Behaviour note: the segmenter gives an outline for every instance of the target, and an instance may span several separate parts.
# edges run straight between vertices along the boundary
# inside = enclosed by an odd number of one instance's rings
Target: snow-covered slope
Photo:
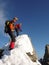
[[[20,50],[21,49],[26,53],[30,52],[32,54],[34,49],[33,48],[30,38],[29,39],[28,35],[24,34],[25,35],[18,36],[16,39],[16,41],[15,46],[19,46]]]
[[[4,49],[6,50],[3,52],[4,56],[3,56],[1,60],[0,58],[0,65],[41,65],[37,59],[36,62],[33,62],[30,58],[26,53],[30,52],[33,56],[33,48],[29,37],[27,36],[29,35],[21,35],[16,38],[15,47],[13,50],[9,51],[8,48],[9,44],[5,45]]]

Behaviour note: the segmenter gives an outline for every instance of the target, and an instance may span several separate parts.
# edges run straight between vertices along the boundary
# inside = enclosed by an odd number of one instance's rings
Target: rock
[[[49,45],[48,43],[45,47],[45,52],[43,60],[45,64],[49,65]]]
[[[0,60],[2,58],[4,49],[0,49]]]
[[[29,51],[28,53],[26,53],[30,58],[33,62],[36,62],[37,58],[35,54],[31,55]]]

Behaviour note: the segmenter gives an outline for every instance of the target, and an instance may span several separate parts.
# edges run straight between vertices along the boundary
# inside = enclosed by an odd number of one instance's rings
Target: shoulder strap
[[[5,23],[5,25],[9,25],[10,21],[8,19]]]

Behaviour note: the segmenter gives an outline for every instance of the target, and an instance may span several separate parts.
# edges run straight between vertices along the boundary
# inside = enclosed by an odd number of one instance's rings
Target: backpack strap
[[[10,22],[8,20],[7,24],[8,26]]]

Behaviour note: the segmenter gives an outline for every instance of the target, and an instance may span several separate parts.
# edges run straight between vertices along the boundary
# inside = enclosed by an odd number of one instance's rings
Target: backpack
[[[8,33],[9,29],[9,27],[10,21],[8,19],[5,23],[5,25],[4,32],[7,33]]]

